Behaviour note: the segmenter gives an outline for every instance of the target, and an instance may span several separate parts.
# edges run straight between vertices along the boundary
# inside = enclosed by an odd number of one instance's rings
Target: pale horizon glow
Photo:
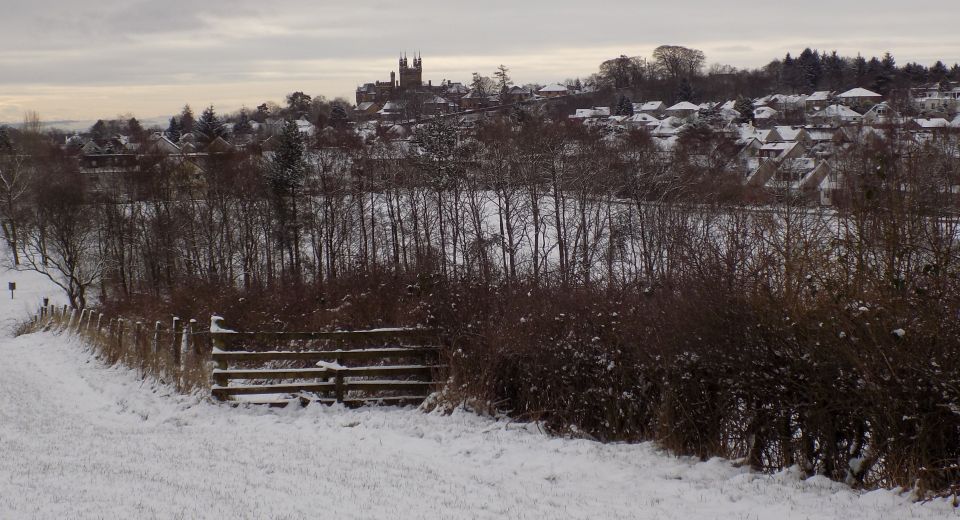
[[[329,98],[344,97],[352,101],[355,87],[364,82],[388,79],[400,53],[422,52],[425,80],[469,81],[472,71],[490,75],[501,62],[509,67],[515,83],[546,83],[594,74],[602,61],[623,54],[648,57],[659,44],[677,44],[703,49],[709,62],[753,69],[804,47],[868,56],[892,52],[900,64],[915,61],[928,66],[940,58],[949,65],[960,61],[960,39],[951,16],[930,16],[957,10],[955,0],[930,0],[922,10],[894,0],[875,0],[867,7],[846,2],[809,0],[800,6],[757,6],[756,2],[687,0],[678,7],[643,1],[612,0],[596,6],[567,0],[519,3],[493,0],[470,7],[431,0],[400,3],[377,1],[361,5],[284,0],[267,3],[251,0],[210,0],[204,3],[170,0],[160,3],[143,0],[106,0],[79,4],[56,0],[36,0],[6,12],[0,24],[0,121],[16,124],[27,110],[36,110],[44,120],[91,120],[130,115],[146,120],[171,116],[187,103],[197,110],[212,103],[222,113],[268,101],[282,103],[285,95],[296,90]]]

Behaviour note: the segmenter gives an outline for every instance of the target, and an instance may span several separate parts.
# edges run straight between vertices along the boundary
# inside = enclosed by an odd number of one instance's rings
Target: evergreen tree
[[[938,60],[929,70],[929,75],[928,79],[932,82],[939,83],[947,78],[949,74],[949,71],[946,66],[943,62]]]
[[[182,135],[182,129],[180,125],[179,120],[175,117],[170,117],[169,125],[165,132],[166,137],[171,141],[175,143],[179,141]]]
[[[912,84],[918,84],[927,83],[929,76],[929,72],[927,68],[920,64],[915,62],[910,62],[901,69],[901,74]]]
[[[272,192],[277,213],[277,234],[281,256],[286,253],[295,274],[300,272],[300,243],[298,197],[305,180],[307,165],[304,157],[305,145],[297,124],[293,121],[286,121],[278,140],[278,144],[266,170],[268,185]]]
[[[194,132],[195,127],[195,118],[191,108],[188,104],[183,107],[180,117],[179,123],[181,134]]]
[[[245,108],[242,108],[234,125],[233,130],[235,134],[242,135],[248,135],[254,132],[249,117]]]
[[[838,55],[837,51],[833,51],[829,56],[823,56],[822,60],[823,68],[823,78],[824,82],[823,86],[830,90],[839,90],[843,88],[846,74],[847,65],[843,58]]]
[[[795,62],[799,72],[798,81],[798,86],[801,91],[809,91],[816,90],[820,82],[823,72],[821,60],[819,53],[808,48],[802,51]]]
[[[733,109],[740,113],[739,122],[745,122],[754,123],[754,111],[753,102],[748,98],[740,96],[736,101]]]
[[[273,192],[278,196],[283,197],[295,196],[303,184],[307,166],[304,158],[305,148],[303,137],[295,121],[287,121],[284,125],[268,170],[268,183]]]
[[[291,93],[287,96],[288,110],[289,108],[291,118],[296,119],[308,114],[313,100],[311,96],[301,91]]]
[[[854,84],[856,86],[862,86],[867,83],[869,76],[869,65],[862,55],[858,54],[856,58],[855,57],[852,64]]]
[[[505,65],[501,64],[494,73],[494,77],[497,85],[498,90],[501,94],[506,92],[513,83],[509,75],[509,69]]]
[[[960,64],[955,63],[951,68],[949,74],[948,78],[953,81],[960,81]]]
[[[345,128],[349,122],[349,117],[345,108],[338,103],[333,105],[330,112],[329,122],[331,126],[337,129],[341,129]]]
[[[91,127],[89,131],[91,135],[94,139],[106,139],[108,135],[108,131],[106,123],[101,119],[100,119]]]
[[[782,62],[782,83],[787,90],[791,92],[796,92],[800,90],[806,90],[806,81],[803,76],[803,72],[797,63],[788,52]]]
[[[687,102],[694,100],[695,94],[692,85],[687,78],[682,78],[679,83],[675,96],[675,100],[678,102],[689,101]]]
[[[630,116],[634,115],[633,104],[631,100],[627,97],[621,94],[615,111],[615,115],[626,116]]]
[[[127,135],[131,137],[134,142],[142,142],[145,136],[146,132],[142,125],[135,117],[131,117],[126,123],[126,131]]]
[[[224,138],[229,134],[226,127],[216,114],[213,106],[211,105],[203,111],[200,119],[196,122],[195,129],[195,134],[197,134],[198,142],[204,144],[209,144],[218,138]]]

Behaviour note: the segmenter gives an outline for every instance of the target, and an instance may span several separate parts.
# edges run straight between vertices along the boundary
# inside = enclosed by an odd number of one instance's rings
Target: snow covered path
[[[170,394],[168,390],[143,383],[127,370],[100,365],[75,340],[49,332],[0,341],[0,518],[591,518],[710,519],[946,518],[957,514],[943,502],[918,506],[888,491],[858,494],[819,477],[803,481],[788,473],[770,477],[747,473],[719,460],[702,463],[665,456],[650,445],[604,445],[586,441],[549,438],[530,426],[496,422],[463,412],[448,416],[405,409],[373,409],[354,411],[323,407],[290,410],[234,409]]]
[[[144,382],[124,368],[103,366],[73,337],[46,332],[12,339],[11,328],[45,296],[58,296],[44,281],[27,273],[2,272],[0,276],[18,281],[18,300],[0,299],[0,519],[41,518],[284,518],[391,519],[395,518],[662,519],[857,519],[959,518],[957,511],[942,501],[921,506],[889,491],[860,494],[820,477],[802,481],[789,472],[774,476],[754,475],[718,459],[704,463],[664,455],[651,445],[605,445],[587,441],[551,438],[532,426],[493,421],[463,411],[452,415],[425,414],[412,409],[369,409],[353,411],[322,406],[288,410],[234,409],[191,397],[173,395],[168,388]]]

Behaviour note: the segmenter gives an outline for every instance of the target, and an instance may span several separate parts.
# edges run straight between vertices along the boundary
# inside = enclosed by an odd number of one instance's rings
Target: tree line
[[[796,55],[790,53],[762,67],[751,69],[738,69],[725,65],[715,64],[706,69],[706,57],[702,51],[681,46],[666,45],[657,47],[650,58],[624,55],[604,61],[597,72],[586,81],[602,89],[618,91],[640,101],[658,99],[670,103],[685,101],[699,102],[736,99],[742,96],[754,98],[776,93],[791,94],[807,94],[819,90],[842,91],[857,87],[864,87],[886,96],[896,91],[932,83],[960,80],[960,64],[946,65],[941,59],[929,66],[913,62],[900,66],[889,52],[880,57],[842,56],[835,51],[829,52],[806,48]]]

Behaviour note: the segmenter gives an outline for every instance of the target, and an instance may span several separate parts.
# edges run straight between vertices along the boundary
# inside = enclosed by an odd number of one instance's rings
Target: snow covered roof
[[[768,119],[773,117],[777,115],[778,111],[772,108],[766,106],[762,106],[756,108],[754,112],[754,117],[758,119]]]
[[[779,104],[783,107],[795,107],[803,105],[807,99],[807,96],[803,95],[794,95],[776,94],[771,97],[770,102]]]
[[[569,117],[576,119],[580,119],[600,117],[610,117],[611,112],[609,107],[595,107],[587,109],[576,109],[575,114]]]
[[[779,151],[781,152],[789,150],[795,147],[798,144],[795,142],[777,142],[773,143],[764,143],[760,150],[769,151]]]
[[[637,113],[629,117],[626,121],[633,123],[658,123],[661,121],[653,116],[649,114],[643,113]]]
[[[806,102],[813,102],[826,101],[830,99],[832,92],[828,91],[816,91],[806,98]]]
[[[697,111],[701,108],[699,106],[689,102],[683,101],[685,102],[680,102],[668,108],[667,111]]]
[[[950,122],[951,126],[956,128],[960,128],[960,114],[959,114]]]
[[[827,107],[814,115],[832,117],[852,117],[856,118],[862,116],[858,112],[844,105],[835,104]]]
[[[785,141],[796,141],[803,130],[803,127],[785,126],[776,126],[775,129],[781,138]]]
[[[661,101],[650,101],[640,104],[640,111],[655,111],[660,110],[665,108],[665,103]]]
[[[446,86],[446,92],[449,93],[459,94],[463,94],[467,93],[469,89],[461,83],[457,82],[455,83],[448,83]]]
[[[832,141],[836,133],[836,129],[828,128],[806,128],[805,130],[808,136],[811,140],[816,141]]]
[[[847,91],[839,95],[840,98],[848,99],[851,98],[882,98],[882,95],[860,87],[858,87]]]
[[[950,122],[943,118],[917,118],[912,121],[921,128],[927,129],[940,128],[946,128],[951,126]]]
[[[565,86],[557,83],[553,83],[542,88],[537,92],[568,92],[568,88]]]

